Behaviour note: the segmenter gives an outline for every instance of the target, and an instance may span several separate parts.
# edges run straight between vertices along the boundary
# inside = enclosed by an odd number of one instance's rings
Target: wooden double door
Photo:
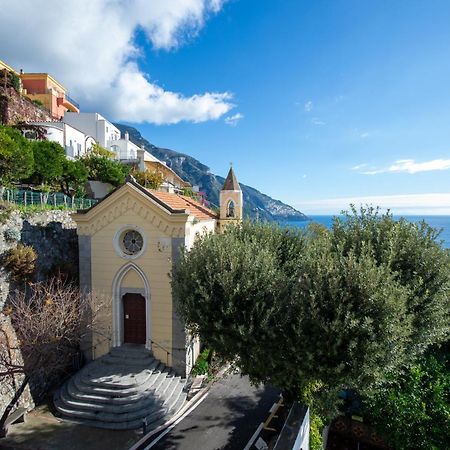
[[[123,296],[124,328],[124,343],[142,344],[146,344],[146,313],[145,298],[140,294],[128,293]]]

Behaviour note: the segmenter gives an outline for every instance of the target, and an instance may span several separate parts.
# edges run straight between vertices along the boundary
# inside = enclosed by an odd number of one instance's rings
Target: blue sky
[[[151,17],[152,22],[137,19],[129,27],[132,38],[117,31],[104,39],[132,42],[132,50],[122,50],[118,58],[131,75],[113,83],[124,91],[142,82],[144,90],[149,88],[141,78],[132,78],[138,73],[162,91],[182,95],[183,111],[166,109],[177,98],[151,105],[139,116],[138,95],[123,97],[120,90],[95,102],[95,92],[89,91],[92,81],[80,82],[84,75],[71,79],[73,71],[64,73],[56,63],[51,70],[68,79],[69,86],[90,110],[95,108],[109,117],[133,124],[154,144],[187,153],[211,167],[214,173],[225,175],[232,160],[240,180],[307,213],[337,213],[350,201],[369,202],[394,209],[397,213],[450,214],[450,1],[383,0],[281,0],[189,0],[193,9],[168,22],[165,16]],[[27,57],[24,48],[8,55],[14,64]],[[148,109],[166,107],[164,119]],[[214,99],[201,97],[204,93],[218,93]],[[115,97],[122,106],[123,112],[111,103]],[[230,116],[243,117],[230,125]],[[198,113],[203,108],[209,109],[207,114]],[[71,39],[68,31],[63,39]],[[189,110],[192,99],[192,115]]]
[[[174,52],[153,52],[149,49],[140,65],[162,84],[175,90],[190,93],[201,89],[233,92],[236,109],[245,117],[234,127],[225,125],[222,121],[164,126],[140,125],[141,132],[152,142],[188,153],[210,166],[213,171],[224,175],[231,160],[241,180],[275,197],[295,205],[302,204],[307,213],[320,211],[312,202],[325,199],[439,193],[450,193],[450,170],[433,170],[414,173],[400,171],[367,175],[360,172],[386,168],[399,160],[414,160],[418,163],[439,159],[450,160],[450,3],[446,1],[269,1],[231,1],[209,22],[196,39]],[[322,202],[320,212],[339,212],[334,201],[327,208]],[[366,164],[360,171],[351,169]]]

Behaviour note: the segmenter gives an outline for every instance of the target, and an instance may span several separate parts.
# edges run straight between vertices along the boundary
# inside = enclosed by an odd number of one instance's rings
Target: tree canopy
[[[114,186],[118,186],[124,183],[126,175],[130,172],[130,168],[122,164],[118,161],[113,160],[107,157],[95,154],[92,154],[82,159],[83,163],[87,169],[89,179],[100,181],[111,184]]]
[[[7,184],[15,180],[28,177],[32,172],[34,164],[33,153],[31,149],[30,142],[23,137],[20,131],[10,127],[0,126],[0,184]]]
[[[442,341],[448,332],[450,257],[435,241],[436,234],[428,227],[395,220],[390,214],[381,215],[374,209],[363,210],[336,221],[332,231],[315,228],[304,234],[299,231],[257,223],[246,223],[239,227],[229,227],[223,235],[208,235],[198,239],[191,250],[182,254],[173,272],[173,288],[179,311],[188,326],[220,355],[232,361],[255,381],[272,383],[295,397],[314,399],[322,413],[332,414],[339,390],[350,388],[369,392],[434,342]]]
[[[63,174],[61,180],[61,184],[62,190],[65,194],[70,195],[74,195],[81,198],[84,194],[84,188],[85,184],[88,179],[88,170],[82,160],[77,160],[73,161],[65,158],[63,165]]]
[[[401,375],[392,379],[388,379],[375,394],[365,400],[367,417],[386,438],[393,448],[400,450],[416,449],[421,450],[439,450],[447,448],[450,437],[450,404],[449,400],[450,386],[450,373],[448,369],[448,358],[437,358],[431,355],[427,355],[418,362],[405,370]]]
[[[48,141],[42,140],[44,141],[33,141],[31,142],[34,158],[34,169],[31,178],[35,183],[40,184],[51,185],[57,183],[62,178],[66,156],[63,148],[59,143]]]

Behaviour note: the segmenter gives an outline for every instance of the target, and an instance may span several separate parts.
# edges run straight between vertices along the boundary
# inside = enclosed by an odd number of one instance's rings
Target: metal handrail
[[[68,93],[63,94],[65,95],[65,99],[66,99],[73,105],[78,109],[80,109],[80,106],[78,102],[77,102],[72,98],[68,95]]]

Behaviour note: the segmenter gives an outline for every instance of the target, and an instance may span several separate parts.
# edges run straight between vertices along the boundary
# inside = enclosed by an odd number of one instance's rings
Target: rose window
[[[144,242],[142,235],[138,231],[134,230],[129,230],[124,233],[122,240],[123,249],[124,253],[130,255],[134,255],[138,253],[142,250]]]

